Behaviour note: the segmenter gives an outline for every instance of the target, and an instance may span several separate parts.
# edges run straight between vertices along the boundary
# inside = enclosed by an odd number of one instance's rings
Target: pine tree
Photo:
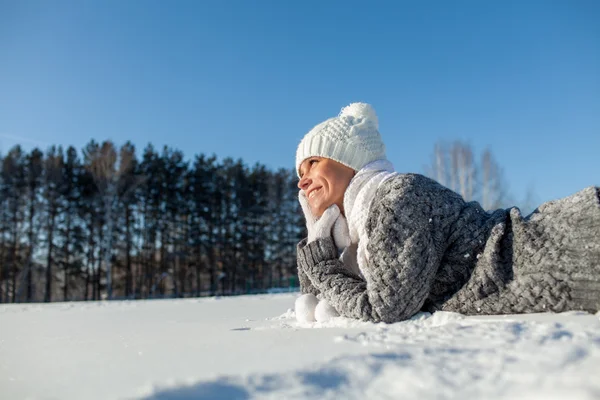
[[[182,276],[185,277],[185,271],[180,271],[182,257],[184,254],[183,249],[185,248],[183,226],[181,221],[186,219],[188,212],[185,200],[185,187],[186,183],[185,178],[188,166],[183,160],[183,153],[165,147],[162,155],[164,170],[163,189],[162,189],[164,205],[164,209],[161,240],[162,244],[161,259],[164,273],[171,277],[175,297],[179,296],[182,283]]]
[[[45,201],[46,211],[45,209],[47,247],[46,268],[46,283],[44,301],[48,302],[52,301],[53,288],[52,284],[54,276],[54,269],[53,271],[55,245],[54,240],[58,223],[57,218],[61,212],[62,208],[62,201],[61,194],[63,191],[63,178],[62,173],[64,161],[62,147],[57,148],[53,146],[48,152],[44,164],[44,185],[43,196]]]
[[[140,275],[140,281],[138,285],[141,291],[143,287],[147,296],[153,296],[152,290],[156,281],[155,277],[157,269],[156,263],[156,259],[159,223],[161,198],[160,158],[154,149],[152,145],[148,145],[144,151],[143,159],[140,165],[140,173],[144,180],[144,184],[140,186],[139,191],[141,218],[142,254],[140,262],[142,271]]]
[[[124,250],[125,262],[125,280],[124,291],[125,297],[130,298],[133,294],[133,284],[134,280],[133,259],[134,238],[137,230],[134,225],[135,219],[135,211],[137,208],[137,187],[143,183],[143,179],[138,175],[138,163],[135,154],[135,146],[128,142],[120,148],[120,160],[130,160],[121,172],[121,183],[118,198],[119,208],[123,211],[119,214],[122,219],[123,223],[118,225],[124,229],[124,235],[123,242],[125,246]]]
[[[249,173],[248,179],[252,204],[247,215],[246,223],[248,224],[250,235],[249,239],[250,251],[250,261],[249,266],[251,273],[251,279],[253,283],[253,289],[258,290],[263,290],[264,286],[265,274],[271,275],[268,273],[269,265],[265,251],[272,225],[272,216],[269,212],[269,196],[268,183],[270,179],[270,175],[265,166],[256,164]]]
[[[112,269],[113,249],[115,230],[115,221],[118,217],[119,207],[119,199],[131,190],[127,185],[127,175],[135,157],[134,153],[126,150],[118,153],[113,143],[109,141],[104,141],[101,146],[85,152],[86,166],[90,171],[98,190],[102,205],[103,225],[101,229],[102,245],[101,250],[102,258],[106,271],[107,298],[112,299],[113,294]]]
[[[20,247],[23,234],[22,230],[24,219],[24,208],[26,196],[27,184],[25,173],[25,155],[20,146],[15,146],[6,156],[3,160],[2,171],[3,192],[2,194],[5,201],[5,227],[8,234],[6,246],[6,256],[5,260],[7,267],[2,275],[4,278],[4,302],[15,302],[17,289],[17,275],[22,266],[21,248]]]
[[[202,291],[202,274],[208,269],[206,264],[214,265],[215,228],[216,224],[214,207],[216,187],[215,182],[216,174],[215,157],[206,158],[203,154],[195,157],[194,163],[189,175],[190,205],[191,209],[190,232],[190,244],[193,248],[193,258],[192,264],[195,268],[194,274],[196,279],[195,292],[195,296],[200,296]],[[212,287],[212,279],[209,286]]]
[[[28,250],[26,258],[24,275],[26,282],[26,302],[32,302],[34,290],[33,283],[33,255],[37,245],[37,240],[40,230],[39,218],[38,217],[40,205],[40,190],[43,184],[43,154],[40,150],[36,148],[27,157],[27,163],[26,167],[27,173],[27,209],[28,207],[27,224]]]
[[[57,264],[62,267],[63,277],[63,300],[69,301],[69,290],[71,275],[77,274],[76,268],[73,264],[74,257],[73,252],[74,229],[78,221],[76,221],[79,195],[79,191],[77,179],[81,166],[76,151],[73,147],[69,147],[66,153],[66,159],[62,166],[62,175],[61,196],[63,200],[63,207],[61,211],[62,223],[57,232],[62,245],[57,248]]]
[[[82,168],[79,175],[78,184],[80,199],[80,203],[78,209],[78,217],[81,222],[81,229],[79,233],[82,235],[82,247],[86,253],[83,255],[84,263],[85,278],[84,299],[86,300],[90,299],[95,300],[98,298],[96,282],[96,276],[98,273],[96,270],[96,256],[98,240],[97,238],[98,214],[99,202],[98,189],[94,182],[92,174],[87,168]],[[92,140],[84,149],[84,153],[92,153],[97,151],[98,144]]]

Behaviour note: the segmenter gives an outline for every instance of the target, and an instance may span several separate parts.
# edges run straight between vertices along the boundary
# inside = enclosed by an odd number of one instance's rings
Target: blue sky
[[[422,173],[437,141],[465,140],[478,152],[491,148],[517,201],[532,186],[540,202],[564,196],[590,185],[600,184],[600,1],[391,1],[387,2],[317,1],[85,1],[0,1],[0,150],[3,154],[16,143],[45,148],[51,144],[73,145],[79,149],[91,140],[110,139],[120,144],[129,139],[141,150],[149,143],[181,149],[189,157],[199,153],[243,159],[247,164],[262,163],[272,168],[293,167],[296,147],[303,135],[314,125],[337,114],[348,102],[363,101],[373,104],[379,116],[381,133],[397,171]]]

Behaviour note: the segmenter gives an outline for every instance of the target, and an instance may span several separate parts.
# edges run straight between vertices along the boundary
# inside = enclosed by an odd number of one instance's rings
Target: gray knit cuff
[[[297,248],[298,257],[297,258],[297,269],[300,288],[302,294],[312,294],[316,296],[320,296],[320,293],[314,286],[310,280],[306,272],[306,266],[304,262],[300,258],[300,249],[307,245],[307,237],[298,243]]]
[[[330,236],[325,238],[320,238],[307,244],[303,247],[298,246],[298,259],[303,265],[313,266],[318,264],[321,262],[338,258],[337,249],[332,238]]]
[[[306,246],[307,242],[308,242],[308,238],[304,238],[297,244],[296,249],[298,254],[299,254],[301,249]]]

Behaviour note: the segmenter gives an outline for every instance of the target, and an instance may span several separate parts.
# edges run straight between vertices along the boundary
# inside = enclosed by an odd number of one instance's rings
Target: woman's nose
[[[304,177],[300,179],[298,183],[298,188],[302,190],[306,190],[309,186],[311,181],[310,180],[309,178],[305,177]]]

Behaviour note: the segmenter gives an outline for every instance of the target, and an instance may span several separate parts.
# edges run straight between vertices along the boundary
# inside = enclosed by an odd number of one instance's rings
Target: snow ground
[[[576,313],[489,317],[466,317],[451,313],[421,314],[409,321],[390,325],[365,323],[339,318],[324,324],[297,324],[292,309],[297,293],[238,297],[120,302],[66,303],[0,306],[0,399],[144,399],[151,400],[284,398],[353,399],[469,399],[600,399],[600,315]]]

